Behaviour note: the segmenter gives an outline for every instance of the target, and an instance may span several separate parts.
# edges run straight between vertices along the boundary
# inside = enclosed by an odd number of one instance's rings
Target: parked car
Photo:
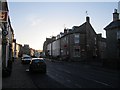
[[[30,56],[26,56],[22,57],[22,64],[29,64],[32,59]]]
[[[46,64],[44,59],[42,58],[33,58],[30,63],[29,70],[31,72],[37,72],[46,73]]]

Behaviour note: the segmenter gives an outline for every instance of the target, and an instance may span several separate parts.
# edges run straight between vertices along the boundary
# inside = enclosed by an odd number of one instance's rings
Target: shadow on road
[[[47,72],[46,74],[40,73],[29,73],[31,72],[28,73],[33,82],[37,88],[68,88],[64,85],[63,85],[52,78],[48,75],[47,76]]]

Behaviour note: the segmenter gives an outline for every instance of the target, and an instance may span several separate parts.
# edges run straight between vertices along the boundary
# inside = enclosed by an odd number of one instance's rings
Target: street
[[[10,77],[6,77],[2,79],[2,88],[32,88],[36,89],[43,88],[118,88],[119,86],[119,72],[117,71],[109,70],[93,66],[85,64],[81,64],[80,62],[57,62],[51,62],[50,60],[46,60],[47,68],[47,73],[45,74],[37,74],[39,73],[33,74],[35,73],[31,74],[31,73],[26,71],[27,68],[28,70],[29,65],[22,65],[20,59],[14,61],[13,65],[13,69],[12,73]]]

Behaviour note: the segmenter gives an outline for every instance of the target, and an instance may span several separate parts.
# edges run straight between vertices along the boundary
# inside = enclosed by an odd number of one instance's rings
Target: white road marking
[[[95,82],[100,83],[107,86],[111,86],[112,85],[106,84],[106,83],[95,80],[94,79]]]
[[[82,88],[82,86],[78,84],[75,84],[75,86],[79,87],[77,88]]]
[[[66,70],[63,71],[69,74],[71,74],[71,72]]]
[[[103,85],[111,87],[111,85],[107,84],[106,83],[95,80],[93,79],[87,78],[85,79],[91,80],[98,83],[103,84]]]
[[[58,68],[58,70],[63,71],[69,74],[71,74],[71,72],[64,69]]]
[[[71,82],[71,80],[67,79],[68,82]]]
[[[82,77],[82,78],[93,81],[100,84],[111,87],[111,85],[103,82],[92,79],[84,77]],[[69,74],[71,74],[71,72],[61,68],[57,68],[58,70],[63,71]],[[74,84],[75,86],[80,87],[82,87],[78,84]],[[71,80],[67,79],[67,82],[73,82]],[[57,73],[56,76],[59,76],[60,77]],[[63,80],[62,76],[61,77]],[[86,65],[86,67],[87,67],[87,66]]]

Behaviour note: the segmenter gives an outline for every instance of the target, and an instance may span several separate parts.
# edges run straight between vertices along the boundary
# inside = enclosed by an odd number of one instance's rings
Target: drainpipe
[[[6,60],[6,50],[7,40],[6,36],[8,35],[7,26],[7,22],[4,22],[4,29],[2,31],[2,58],[3,62],[2,60],[3,63],[2,64],[3,68],[6,68],[6,63],[7,65]]]

